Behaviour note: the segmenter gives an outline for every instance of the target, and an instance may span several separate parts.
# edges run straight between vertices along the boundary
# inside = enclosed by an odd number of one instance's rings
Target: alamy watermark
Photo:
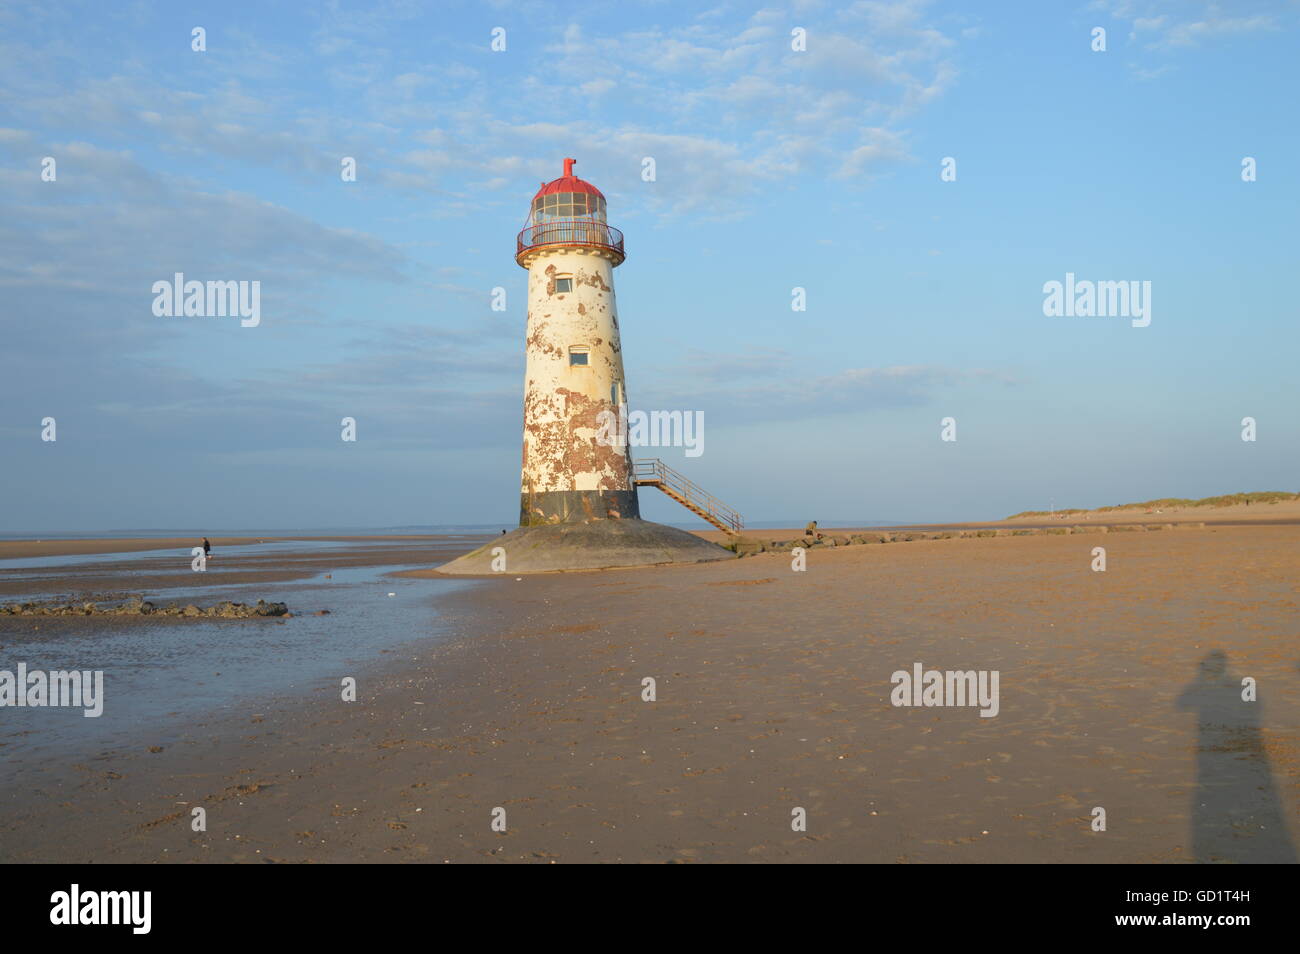
[[[911,672],[904,670],[895,671],[891,677],[891,703],[897,707],[948,707],[977,706],[981,707],[980,718],[994,718],[1000,710],[999,693],[1000,671],[955,671],[923,670],[922,663],[916,662]]]
[[[1043,314],[1048,317],[1108,317],[1131,318],[1132,327],[1148,327],[1151,322],[1152,281],[1076,281],[1074,272],[1067,272],[1064,283],[1054,280],[1046,282],[1042,288],[1044,295]]]
[[[628,412],[626,405],[620,404],[617,411],[603,410],[597,416],[598,429],[596,439],[601,446],[622,447],[685,447],[685,457],[700,457],[704,451],[704,415],[702,411],[658,410],[648,412],[639,410]]]
[[[57,926],[98,925],[129,925],[135,935],[149,934],[151,927],[151,891],[104,891],[82,890],[79,884],[73,883],[68,891],[56,891],[51,896],[50,923]]]
[[[186,281],[182,272],[176,272],[171,282],[161,280],[153,283],[152,291],[155,296],[152,307],[153,315],[160,317],[241,317],[241,327],[257,327],[260,323],[260,281]]]
[[[57,707],[82,708],[84,718],[97,718],[103,714],[104,693],[103,689],[104,671],[56,671],[28,670],[26,663],[19,663],[16,671],[0,670],[0,707]]]

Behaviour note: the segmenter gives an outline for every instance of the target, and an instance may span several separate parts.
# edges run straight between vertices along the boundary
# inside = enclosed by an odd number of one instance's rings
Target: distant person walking
[[[210,556],[211,546],[209,540],[204,536],[202,543],[204,554],[205,560]]]

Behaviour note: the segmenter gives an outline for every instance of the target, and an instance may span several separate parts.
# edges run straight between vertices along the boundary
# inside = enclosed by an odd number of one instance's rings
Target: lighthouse
[[[607,224],[607,200],[598,188],[573,174],[574,159],[565,158],[561,177],[542,184],[532,201],[526,225],[516,239],[516,262],[528,271],[520,526],[608,519],[634,519],[640,517],[629,449],[608,439],[608,421],[619,413],[627,398],[613,270],[625,260],[623,233]]]
[[[597,187],[573,174],[575,159],[565,158],[561,177],[543,183],[532,199],[524,226],[515,239],[515,262],[527,271],[527,313],[524,328],[525,365],[519,527],[439,568],[447,574],[483,575],[710,561],[735,557],[735,553],[682,529],[641,520],[637,486],[655,486],[718,528],[738,533],[740,518],[657,459],[634,462],[627,442],[611,436],[625,433],[621,423],[628,398],[613,271],[626,260],[623,233],[608,224],[606,197]]]

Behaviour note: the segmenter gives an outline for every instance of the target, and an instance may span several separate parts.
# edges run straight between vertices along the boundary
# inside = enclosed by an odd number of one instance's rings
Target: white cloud
[[[1277,15],[1285,6],[1269,0],[1236,0],[1232,6],[1232,13],[1225,16],[1219,3],[1208,0],[1095,0],[1090,8],[1105,12],[1130,24],[1129,41],[1140,43],[1148,50],[1168,50],[1198,47],[1225,37],[1275,30],[1280,26]]]

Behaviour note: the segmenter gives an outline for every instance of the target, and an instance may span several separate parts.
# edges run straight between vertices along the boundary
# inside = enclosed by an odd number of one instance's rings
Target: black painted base
[[[520,527],[582,522],[599,519],[640,519],[636,488],[625,491],[553,491],[521,495]]]

